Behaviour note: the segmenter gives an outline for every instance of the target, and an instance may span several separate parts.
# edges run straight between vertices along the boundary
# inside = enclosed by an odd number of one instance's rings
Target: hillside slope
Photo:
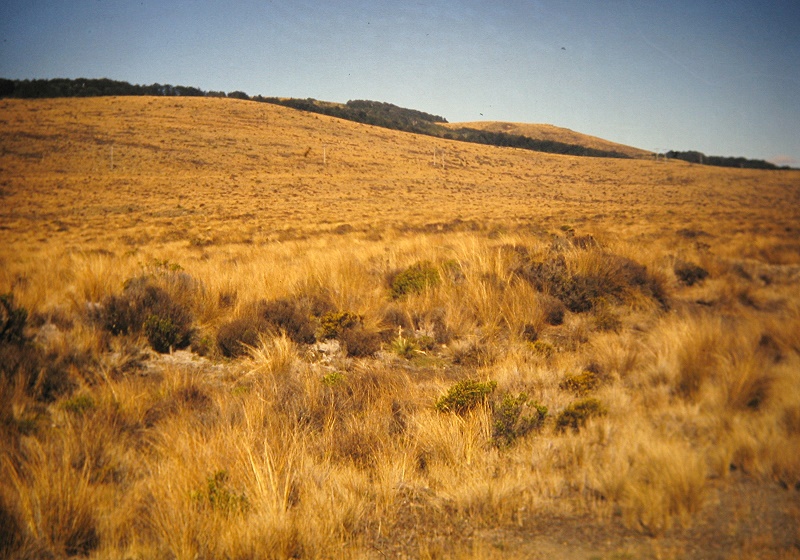
[[[571,144],[593,149],[611,152],[617,152],[630,157],[637,158],[652,156],[651,152],[637,148],[613,142],[596,137],[580,133],[569,129],[547,124],[518,123],[489,121],[476,121],[474,122],[448,123],[442,126],[454,129],[467,128],[525,136],[538,140],[552,141],[567,144]]]
[[[777,228],[785,220],[798,223],[797,172],[717,169],[676,162],[571,157],[464,143],[379,128],[273,105],[214,98],[106,97],[102,98],[0,101],[4,132],[0,142],[4,203],[0,215],[9,242],[32,241],[30,232],[87,241],[83,229],[94,228],[91,237],[163,240],[213,237],[218,241],[271,240],[328,231],[339,227],[378,232],[392,229],[435,230],[443,228],[509,226],[544,228],[586,220],[615,229],[624,222],[655,231],[704,226],[712,208],[717,220],[766,222]],[[774,218],[776,197],[794,199],[780,206],[785,216]]]

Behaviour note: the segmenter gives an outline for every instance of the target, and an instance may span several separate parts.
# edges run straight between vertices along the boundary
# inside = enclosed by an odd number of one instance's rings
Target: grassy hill
[[[552,125],[545,124],[512,123],[506,122],[481,121],[477,122],[448,123],[443,126],[454,129],[465,128],[525,136],[537,140],[549,141],[580,146],[602,151],[619,153],[634,158],[652,157],[652,153],[641,149],[613,142]]]
[[[207,97],[101,97],[0,102],[0,557],[195,558],[307,557],[538,558],[702,557],[783,558],[796,556],[800,475],[800,172],[715,168],[674,161],[577,157],[471,144],[366,125],[271,104]]]

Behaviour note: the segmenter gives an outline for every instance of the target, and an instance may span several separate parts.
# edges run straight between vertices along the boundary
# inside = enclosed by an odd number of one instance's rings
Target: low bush
[[[571,392],[579,396],[587,394],[599,387],[601,380],[597,373],[593,371],[587,370],[580,373],[567,375],[558,386],[562,389]]]
[[[155,284],[150,277],[144,276],[127,281],[122,294],[109,296],[104,300],[100,317],[103,327],[114,335],[122,335],[144,333],[153,349],[162,353],[169,352],[170,348],[185,348],[189,346],[194,332],[192,314],[188,307],[174,300],[166,290]]]
[[[390,291],[393,299],[398,299],[407,295],[420,293],[427,288],[437,285],[440,280],[440,275],[436,266],[429,261],[421,261],[394,275],[390,279]]]
[[[601,416],[607,414],[607,409],[598,399],[592,398],[582,400],[572,403],[559,413],[557,417],[555,426],[557,431],[562,432],[569,428],[576,432],[583,427],[590,418]]]
[[[169,353],[172,348],[184,348],[188,346],[191,340],[192,331],[174,323],[171,317],[165,317],[151,313],[144,322],[143,329],[145,334],[151,347],[159,353]]]
[[[449,412],[461,415],[465,414],[487,401],[488,397],[495,389],[497,385],[495,381],[480,382],[476,380],[468,379],[459,382],[452,386],[444,396],[437,400],[435,407],[439,412]]]
[[[279,332],[284,332],[293,342],[304,344],[312,344],[316,341],[315,330],[313,322],[312,309],[299,300],[295,299],[284,298],[270,301],[263,301],[258,304],[256,312],[258,317]]]
[[[590,262],[596,266],[590,268],[590,272],[578,273],[570,271],[563,254],[541,262],[528,262],[518,268],[517,273],[539,291],[557,298],[569,310],[576,313],[582,313],[592,310],[598,302],[610,298],[623,299],[626,291],[634,289],[659,302],[663,307],[667,306],[666,294],[661,280],[648,273],[646,267],[630,259],[609,253],[590,254]]]
[[[705,280],[709,275],[708,271],[696,264],[688,262],[677,262],[673,269],[676,276],[679,282],[687,286],[692,286]]]
[[[317,340],[313,302],[291,298],[284,298],[270,301],[264,300],[247,305],[241,315],[220,326],[217,335],[217,346],[225,357],[236,358],[246,354],[248,347],[255,347],[259,340],[259,335],[270,333],[277,335],[283,333],[294,342],[300,344],[312,344]],[[335,320],[331,318],[329,328],[335,328]]]
[[[493,429],[492,442],[499,447],[507,447],[511,445],[518,439],[542,427],[548,413],[547,407],[529,399],[526,393],[520,393],[515,396],[509,393],[505,395],[502,400],[493,407]]]
[[[361,325],[354,326],[356,327],[344,329],[339,336],[339,340],[343,345],[348,356],[360,358],[373,356],[381,349],[381,337],[379,333],[372,331]]]
[[[28,317],[28,313],[25,308],[15,305],[13,294],[9,293],[0,295],[0,344],[10,343],[13,344],[19,344],[25,341],[24,332]]]
[[[245,355],[248,347],[254,347],[258,344],[259,334],[267,329],[266,323],[254,317],[240,317],[221,325],[217,333],[217,346],[224,356],[230,358],[236,358]]]
[[[339,337],[344,330],[353,328],[361,324],[363,320],[360,316],[346,311],[334,311],[323,314],[319,319],[319,325],[316,331],[316,337],[320,340],[325,340]]]
[[[198,507],[204,508],[208,507],[227,516],[247,512],[249,508],[249,501],[247,497],[244,493],[237,493],[230,490],[228,483],[229,476],[226,470],[219,470],[208,476],[202,489],[192,492],[192,498]]]
[[[545,358],[551,357],[556,351],[554,346],[550,343],[539,340],[533,342],[529,344],[530,349],[536,354]]]
[[[487,343],[475,342],[473,343],[468,343],[455,346],[452,350],[452,360],[454,364],[469,367],[484,367],[492,365],[495,361],[496,357],[492,349]]]

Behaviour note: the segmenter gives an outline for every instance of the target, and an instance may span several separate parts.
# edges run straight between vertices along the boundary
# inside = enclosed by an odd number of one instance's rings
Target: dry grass
[[[797,244],[799,173],[714,169],[673,162],[581,159],[467,145],[366,127],[276,107],[223,99],[108,99],[0,102],[3,122],[0,294],[12,293],[14,307],[28,312],[23,341],[10,335],[0,343],[0,555],[22,558],[74,556],[148,558],[249,557],[475,557],[566,555],[584,526],[602,527],[605,537],[586,542],[585,555],[651,555],[691,547],[694,526],[743,530],[751,551],[764,536],[719,510],[714,497],[746,479],[761,491],[775,487],[790,504],[800,483],[800,248]],[[189,349],[157,354],[145,323],[166,300],[173,317],[192,318]],[[549,410],[542,426],[497,438],[497,418],[523,394]],[[434,407],[450,388],[467,379],[497,384],[487,397],[458,413]],[[782,505],[774,505],[773,538],[759,549],[776,557],[795,538]],[[130,330],[109,329],[111,302],[138,306]],[[603,413],[583,415],[571,429],[558,430],[559,418],[583,401],[596,402]],[[393,279],[422,262],[429,280],[393,294]],[[675,274],[679,263],[695,263],[710,274],[690,286]],[[220,334],[243,343],[233,358],[219,345]],[[428,161],[432,146],[447,154],[444,170]],[[327,166],[315,155],[327,145]]]

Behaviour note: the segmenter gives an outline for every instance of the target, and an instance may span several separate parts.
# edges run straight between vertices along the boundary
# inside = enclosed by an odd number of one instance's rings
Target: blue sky
[[[8,78],[105,77],[141,84],[167,83],[269,96],[311,97],[332,101],[369,98],[441,115],[451,121],[498,120],[552,124],[651,150],[696,149],[711,155],[742,156],[800,166],[800,4],[795,0],[765,2],[687,0],[635,1],[529,0],[463,1],[306,0],[284,1],[120,0],[3,0],[0,4],[0,76]]]

